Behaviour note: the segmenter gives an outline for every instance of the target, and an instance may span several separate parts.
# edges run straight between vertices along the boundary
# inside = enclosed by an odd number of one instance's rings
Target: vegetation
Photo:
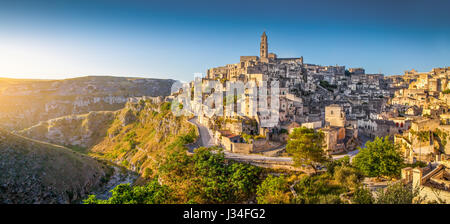
[[[413,130],[410,130],[410,133],[415,136],[416,136],[419,141],[421,142],[425,142],[430,141],[430,132],[428,131],[419,131],[417,132]]]
[[[331,176],[325,173],[320,175],[311,176],[305,175],[298,176],[294,175],[290,176],[286,176],[282,175],[277,177],[269,175],[258,188],[257,193],[257,203],[262,204],[294,203],[301,204],[339,204],[344,202],[340,198],[340,194],[341,194],[347,191],[346,187],[335,183],[332,179]]]
[[[377,192],[375,198],[368,189],[362,186],[364,176],[375,177],[382,176],[397,177],[404,164],[396,146],[387,139],[376,138],[373,142],[369,141],[351,163],[348,156],[338,160],[329,160],[324,151],[324,133],[303,127],[293,129],[285,149],[293,158],[295,166],[311,166],[315,171],[313,175],[295,173],[279,175],[266,175],[263,169],[252,165],[226,160],[221,148],[196,148],[193,154],[188,154],[186,144],[194,142],[197,137],[196,130],[182,119],[171,115],[170,104],[162,104],[151,113],[141,113],[137,110],[133,110],[134,122],[122,127],[118,121],[114,121],[109,131],[109,135],[114,135],[113,140],[106,142],[108,147],[95,153],[113,159],[127,167],[135,166],[141,175],[141,181],[134,186],[120,185],[112,190],[112,197],[106,200],[101,200],[92,195],[83,202],[90,204],[117,204],[128,203],[132,204],[175,203],[247,203],[255,200],[261,204],[297,203],[302,204],[332,204],[349,203],[362,204],[385,203],[405,203],[413,200],[415,193],[405,185],[391,185],[384,191]],[[247,143],[259,137],[243,133],[242,136]],[[318,166],[326,165],[328,171],[318,173]],[[146,149],[147,153],[141,153],[142,149]],[[445,134],[435,133],[440,136]]]
[[[334,180],[338,183],[349,188],[350,189],[357,189],[359,186],[363,178],[363,176],[359,171],[352,167],[346,166],[341,166],[337,167],[334,173]]]
[[[312,176],[306,176],[300,179],[297,184],[293,187],[297,195],[294,199],[294,203],[307,204],[339,204],[343,203],[340,198],[339,195],[347,191],[345,187],[338,184],[333,183],[329,175],[325,174],[320,175]]]
[[[366,148],[360,148],[360,152],[355,156],[352,164],[358,169],[365,175],[371,177],[383,176],[396,177],[400,175],[400,172],[404,165],[403,160],[399,151],[398,147],[389,141],[388,137],[382,138],[376,137],[374,141],[368,141],[366,144]]]
[[[76,203],[80,196],[86,191],[90,191],[102,185],[109,177],[111,170],[103,161],[99,161],[64,147],[41,142],[13,134],[0,128],[0,203],[30,204],[37,203]]]
[[[366,188],[361,187],[356,190],[351,200],[355,204],[406,204],[421,203],[424,199],[419,197],[419,189],[415,188],[413,189],[412,185],[406,185],[401,182],[397,182],[388,186],[386,189],[380,189],[377,191],[375,196]]]
[[[251,165],[233,162],[225,160],[223,152],[217,149],[213,152],[209,149],[201,147],[195,150],[195,154],[191,157],[187,156],[181,152],[176,150],[171,153],[161,164],[161,168],[160,172],[163,179],[175,184],[181,184],[185,183],[189,185],[184,187],[186,192],[179,192],[183,194],[180,198],[181,201],[195,203],[229,203],[243,201],[247,199],[255,193],[256,186],[260,183],[260,177],[262,170],[259,168]]]
[[[320,81],[319,85],[328,90],[332,92],[333,90],[337,88],[337,86],[335,85],[328,84],[330,83],[327,81],[322,80],[324,81]]]
[[[334,174],[335,169],[341,166],[350,166],[350,157],[348,156],[344,156],[343,158],[335,160],[331,160],[326,163],[327,172],[331,174],[331,175],[335,175]]]
[[[260,182],[261,169],[251,165],[233,162],[225,160],[223,153],[218,149],[214,152],[206,148],[198,148],[193,156],[188,156],[185,149],[178,147],[186,143],[186,138],[180,137],[175,143],[168,148],[168,153],[159,163],[159,168],[156,174],[148,169],[145,169],[145,175],[152,180],[146,186],[138,186],[120,185],[112,190],[113,196],[107,200],[99,200],[93,195],[83,202],[90,204],[108,204],[135,203],[139,204],[170,203],[231,203],[242,202],[252,197],[255,193],[257,186]],[[165,183],[162,186],[159,182]]]
[[[155,158],[165,154],[166,147],[179,147],[183,148],[185,144],[194,142],[197,137],[195,126],[187,122],[185,117],[177,117],[172,114],[171,109],[171,104],[167,102],[160,104],[155,104],[143,101],[135,105],[129,105],[121,111],[118,114],[108,129],[107,134],[108,137],[103,139],[100,143],[91,148],[89,155],[110,160],[126,167],[135,167],[137,172],[146,179],[156,174],[156,169]],[[152,175],[145,175],[144,171],[148,169],[152,170]]]
[[[373,204],[375,201],[372,194],[369,189],[363,187],[359,187],[354,191],[353,196],[351,199],[351,203],[354,204]]]
[[[444,130],[438,129],[436,129],[433,133],[434,140],[437,140],[439,147],[436,151],[441,151],[439,152],[443,153],[446,151],[444,150],[447,144],[448,133]]]
[[[345,76],[351,76],[352,73],[348,70],[346,68],[345,72]]]
[[[241,135],[245,142],[250,143],[252,139],[253,140],[264,139],[265,137],[266,136],[256,135],[251,135],[244,133],[241,134]]]
[[[327,162],[327,158],[323,149],[324,134],[320,131],[318,132],[313,129],[311,129],[304,127],[294,128],[292,132],[289,136],[289,139],[286,148],[287,152],[292,155],[294,162],[295,166],[299,166],[306,165],[311,166],[317,173],[317,166],[321,163]]]
[[[419,190],[420,189],[416,188],[413,189],[412,185],[406,185],[400,182],[388,186],[386,189],[379,189],[377,192],[376,203],[379,204],[405,204],[420,203],[422,199],[418,199],[414,200],[419,194]]]
[[[105,200],[101,200],[97,199],[95,195],[91,195],[83,202],[86,204],[160,204],[171,203],[173,200],[172,190],[168,186],[164,185],[160,185],[156,179],[154,179],[145,186],[139,186],[131,187],[130,184],[121,184],[117,186],[111,191],[112,195],[109,199]]]
[[[270,174],[257,188],[257,202],[260,204],[286,204],[291,202],[291,193],[289,190],[289,184],[285,176],[281,176],[277,177]]]

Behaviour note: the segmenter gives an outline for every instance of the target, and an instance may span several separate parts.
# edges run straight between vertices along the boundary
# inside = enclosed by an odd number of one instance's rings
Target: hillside
[[[36,125],[18,132],[17,133],[24,136],[38,140],[71,147],[72,146],[79,149],[85,149],[90,147],[101,141],[105,137],[106,132],[116,115],[116,112],[108,111],[99,111],[95,112],[91,112],[87,114],[79,115],[70,115],[41,122]]]
[[[249,203],[255,201],[256,188],[264,174],[260,168],[247,164],[230,161],[226,159],[223,153],[209,151],[216,149],[198,148],[194,154],[189,153],[186,144],[194,142],[198,135],[196,127],[188,121],[187,117],[175,117],[171,111],[171,103],[162,101],[162,97],[152,98],[146,98],[128,102],[124,108],[113,113],[115,118],[109,122],[99,122],[107,126],[91,125],[93,133],[104,133],[104,137],[94,146],[86,148],[85,153],[89,156],[112,162],[139,175],[135,182],[127,181],[125,176],[125,181],[115,181],[110,187],[115,186],[113,194],[93,192],[91,196],[83,202],[87,203],[210,203]],[[42,124],[52,124],[52,129],[58,128],[63,135],[61,139],[73,139],[72,133],[79,137],[78,131],[84,122],[89,123],[89,119],[100,120],[91,113],[87,115],[75,116],[83,121],[69,122],[76,119],[72,116],[55,119],[60,122],[42,122]],[[31,134],[40,132],[36,126],[27,130],[35,130]],[[47,128],[42,128],[42,133],[48,136]],[[132,186],[125,184],[116,184],[132,182]],[[131,198],[130,202],[125,198]],[[93,113],[99,115],[103,113]]]
[[[0,78],[0,117],[0,127],[10,130],[17,131],[38,124],[39,121],[44,121],[64,116],[75,114],[82,114],[94,111],[113,111],[123,108],[128,98],[138,96],[166,96],[170,94],[170,89],[175,80],[165,79],[129,78],[119,77],[94,76],[60,80],[28,80]]]
[[[148,176],[148,172],[155,169],[157,158],[164,155],[167,149],[172,145],[181,137],[187,136],[193,140],[197,135],[195,127],[187,121],[186,117],[175,117],[170,111],[170,103],[153,103],[141,100],[140,102],[134,103],[128,103],[125,108],[117,112],[117,115],[107,132],[107,136],[98,144],[93,147],[89,150],[89,154],[96,157],[105,158],[139,173],[143,176]]]
[[[60,145],[66,146],[89,155],[108,160],[142,174],[146,168],[153,169],[155,159],[159,154],[163,154],[165,149],[175,142],[181,137],[189,136],[193,139],[196,138],[196,130],[194,126],[188,122],[185,117],[175,117],[170,111],[170,102],[163,102],[161,97],[147,98],[147,100],[142,99],[136,102],[128,102],[123,109],[112,112],[105,111],[95,112],[91,112],[87,114],[66,116],[41,122],[37,125],[17,132],[19,134],[34,139]]]
[[[0,128],[0,203],[18,203],[22,204],[39,203],[73,203],[85,198],[87,194],[98,188],[108,180],[108,176],[111,175],[112,170],[105,164],[87,156],[80,154],[63,147],[37,141],[22,137],[11,133]]]

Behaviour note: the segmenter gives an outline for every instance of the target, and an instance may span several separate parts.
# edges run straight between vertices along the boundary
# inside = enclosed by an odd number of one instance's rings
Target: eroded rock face
[[[0,116],[0,127],[10,130],[18,131],[37,124],[41,121],[44,121],[59,117],[75,114],[82,114],[94,111],[114,111],[123,108],[129,97],[144,96],[168,96],[174,80],[130,78],[114,77],[83,77],[74,79],[45,81],[43,80],[25,80],[3,79],[0,80]]]
[[[119,118],[121,122],[122,126],[126,126],[136,121],[137,118],[136,117],[132,110],[128,108],[125,108],[125,112],[120,115]]]
[[[70,115],[41,122],[34,126],[18,132],[17,133],[23,136],[42,141],[65,146],[77,146],[85,148],[91,147],[98,142],[104,137],[106,136],[106,132],[110,124],[114,119],[116,115],[116,112],[108,111],[99,111],[95,112],[91,112],[87,114],[79,115]]]
[[[107,166],[90,157],[76,153],[66,148],[40,142],[19,136],[0,129],[0,203],[25,204],[39,203],[39,204],[62,203],[71,203],[76,202],[84,198],[94,189],[102,185],[108,173],[110,172]]]

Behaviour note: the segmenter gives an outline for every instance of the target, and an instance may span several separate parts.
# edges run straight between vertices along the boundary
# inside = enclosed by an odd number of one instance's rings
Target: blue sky
[[[106,75],[160,78],[169,78],[187,81],[192,79],[194,73],[205,73],[207,68],[238,62],[241,55],[258,55],[260,35],[266,29],[269,41],[269,51],[283,57],[303,56],[306,63],[326,65],[344,65],[348,67],[364,67],[367,73],[402,74],[404,70],[428,71],[435,67],[450,66],[450,1],[427,0],[367,1],[348,0],[334,1],[327,0],[305,1],[268,1],[264,0],[254,1],[213,1],[185,1],[101,0],[81,1],[58,0],[26,1],[22,0],[6,1],[0,0],[0,77],[33,78],[62,78],[89,75]]]

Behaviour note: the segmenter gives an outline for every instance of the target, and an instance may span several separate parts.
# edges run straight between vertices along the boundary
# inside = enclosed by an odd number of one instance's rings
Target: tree
[[[145,186],[137,186],[133,187],[128,184],[121,184],[117,186],[111,191],[112,195],[109,199],[105,200],[101,200],[97,199],[95,195],[91,195],[83,202],[86,204],[163,204],[172,202],[172,192],[167,185],[160,185],[156,179],[154,179]]]
[[[202,147],[196,150],[192,160],[194,175],[193,184],[191,190],[193,195],[196,195],[197,202],[204,203],[227,203],[241,201],[246,199],[251,195],[255,193],[255,188],[260,182],[259,177],[262,170],[258,167],[247,164],[233,162],[225,160],[223,151],[213,152],[209,149]]]
[[[360,149],[360,152],[354,157],[352,165],[359,169],[364,175],[372,177],[381,176],[399,176],[401,169],[404,165],[403,160],[399,151],[398,146],[389,141],[388,137],[382,138],[376,137],[375,141],[368,141],[366,144],[366,148]]]
[[[291,193],[289,190],[289,186],[288,182],[284,176],[277,177],[272,175],[269,175],[257,188],[257,197],[256,197],[258,204],[283,204],[290,203],[291,197]]]
[[[311,129],[304,127],[295,128],[289,136],[289,138],[286,149],[288,153],[290,153],[293,157],[295,167],[296,166],[309,165],[317,172],[317,164],[322,163],[327,161],[323,148],[324,136],[323,132],[317,132],[313,129]]]
[[[404,204],[421,203],[422,199],[418,198],[419,192],[420,194],[419,188],[413,188],[410,184],[408,185],[403,184],[402,182],[398,182],[389,186],[385,189],[379,189],[377,192],[376,203],[379,204]]]
[[[363,178],[363,175],[357,170],[351,167],[345,166],[340,166],[335,169],[334,176],[335,181],[344,186],[349,188],[350,189],[356,189],[359,185]]]

